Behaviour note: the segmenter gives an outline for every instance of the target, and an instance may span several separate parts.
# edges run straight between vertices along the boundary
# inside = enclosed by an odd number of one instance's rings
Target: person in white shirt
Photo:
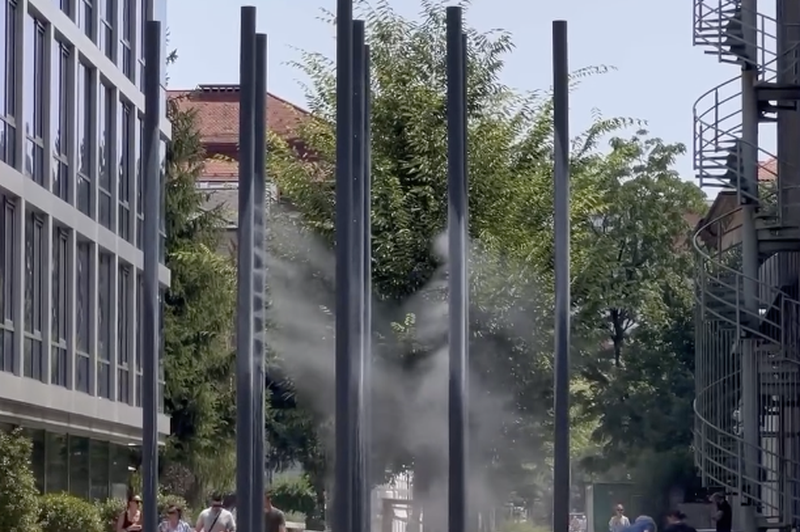
[[[202,511],[198,517],[195,529],[195,532],[236,532],[236,525],[234,517],[232,513],[223,507],[222,497],[218,495],[212,495],[210,507]]]
[[[630,526],[630,520],[624,514],[624,507],[619,503],[615,508],[615,514],[611,518],[609,522],[609,532],[621,532]]]

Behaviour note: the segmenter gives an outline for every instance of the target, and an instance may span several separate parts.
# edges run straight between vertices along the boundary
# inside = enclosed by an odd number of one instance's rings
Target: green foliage
[[[596,112],[589,127],[571,140],[571,172],[572,272],[575,364],[573,426],[578,436],[571,451],[594,473],[614,461],[634,464],[645,450],[687,449],[691,412],[691,259],[685,241],[690,228],[687,215],[703,213],[705,206],[699,189],[681,180],[672,167],[685,147],[650,136],[638,120],[623,117],[605,118]],[[473,393],[507,397],[511,412],[493,431],[494,438],[472,447],[499,496],[516,495],[531,504],[548,499],[552,453],[553,164],[552,93],[519,94],[499,81],[504,56],[513,46],[506,32],[481,33],[468,28],[468,75],[470,234],[476,249],[471,258],[471,365],[480,382]],[[384,1],[358,4],[366,23],[372,63],[372,169],[373,283],[382,307],[395,311],[428,284],[441,263],[432,251],[432,240],[446,228],[446,101],[444,1],[424,0],[418,22],[402,18]],[[315,157],[299,157],[295,145],[271,136],[270,169],[287,201],[302,214],[305,227],[332,242],[334,224],[335,112],[335,64],[321,54],[305,53],[297,65],[310,80],[306,88],[307,103],[315,116],[300,127],[303,144]],[[401,315],[375,340],[387,364],[418,372],[437,345],[419,340],[415,315]],[[382,440],[380,452],[384,465],[402,468],[420,464],[421,458]],[[573,72],[573,89],[584,77],[605,73],[606,66]]]
[[[40,502],[39,522],[43,532],[104,532],[103,522],[96,506],[81,498],[66,493],[44,494]]]
[[[119,517],[126,507],[126,501],[118,498],[111,498],[103,500],[95,501],[95,510],[99,517],[102,526],[105,532],[116,532],[116,524]]]
[[[0,431],[0,532],[29,532],[37,530],[37,524],[39,509],[39,499],[34,476],[31,467],[32,444],[30,440],[24,437],[21,429],[18,428],[9,433]]]
[[[303,476],[279,476],[274,479],[271,489],[271,499],[274,506],[285,512],[295,512],[310,516],[315,510],[315,496],[307,477]]]
[[[185,108],[178,99],[169,103],[168,112],[172,125],[172,138],[167,155],[166,176],[166,236],[167,264],[172,274],[170,287],[165,296],[165,410],[171,417],[171,436],[167,453],[167,470],[185,472],[179,484],[172,476],[169,483],[184,488],[182,494],[197,504],[209,489],[229,490],[232,486],[234,472],[233,437],[234,416],[233,395],[233,353],[230,343],[233,333],[235,298],[235,268],[229,256],[218,253],[223,232],[219,212],[203,210],[206,196],[196,188],[196,180],[201,174],[205,158],[194,112]]]
[[[166,517],[167,509],[171,506],[175,506],[182,510],[183,519],[191,523],[194,516],[185,499],[177,495],[166,494],[164,493],[158,493],[158,512],[160,517]]]

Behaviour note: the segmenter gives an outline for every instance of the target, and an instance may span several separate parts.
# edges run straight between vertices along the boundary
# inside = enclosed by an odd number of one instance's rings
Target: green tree
[[[171,271],[171,285],[164,295],[165,387],[165,410],[171,417],[171,436],[167,452],[168,483],[177,484],[181,474],[190,477],[179,482],[187,488],[186,497],[195,506],[208,489],[230,489],[235,471],[234,456],[233,350],[231,345],[235,307],[235,266],[227,254],[218,252],[223,234],[221,219],[215,210],[204,210],[205,194],[196,188],[196,181],[202,172],[205,156],[194,112],[177,99],[168,101],[168,115],[172,125],[172,138],[167,151],[165,196],[166,208],[166,265]]]
[[[35,478],[31,468],[32,442],[23,436],[22,428],[16,428],[11,433],[0,431],[0,506],[3,510],[0,514],[0,532],[25,532],[36,531],[38,527],[39,499]]]

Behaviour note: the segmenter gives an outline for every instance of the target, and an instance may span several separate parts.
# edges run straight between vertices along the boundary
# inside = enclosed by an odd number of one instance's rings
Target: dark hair
[[[174,505],[170,505],[167,509],[167,514],[177,513],[179,519],[182,519],[182,510],[179,506],[172,504]]]
[[[678,520],[682,520],[686,519],[687,515],[682,512],[678,509],[675,509],[669,512],[668,511],[667,517],[673,518]]]

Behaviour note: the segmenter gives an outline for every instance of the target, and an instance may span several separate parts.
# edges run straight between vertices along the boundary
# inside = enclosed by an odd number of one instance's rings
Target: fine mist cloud
[[[373,301],[373,367],[371,393],[373,455],[377,464],[391,457],[414,470],[414,500],[423,501],[427,530],[444,531],[446,526],[448,423],[447,273],[446,240],[443,235],[431,244],[443,264],[425,287],[404,303],[393,307]],[[333,419],[335,381],[334,360],[334,255],[324,242],[305,229],[297,218],[280,208],[274,208],[269,220],[270,236],[267,279],[270,295],[268,343],[279,359],[280,365],[293,381],[300,402],[325,419]],[[474,506],[487,508],[502,502],[505,494],[487,475],[493,457],[501,450],[503,430],[517,418],[513,394],[493,386],[484,373],[470,366],[469,491]],[[398,352],[397,342],[392,341],[392,322],[407,324],[414,344],[426,346],[428,351],[414,365],[406,362],[414,353]],[[486,337],[471,350],[481,349],[481,355],[502,356],[504,347]],[[488,269],[471,272],[484,279],[500,273]],[[471,268],[481,268],[482,260],[471,260]],[[480,257],[478,246],[471,246],[472,257]]]

